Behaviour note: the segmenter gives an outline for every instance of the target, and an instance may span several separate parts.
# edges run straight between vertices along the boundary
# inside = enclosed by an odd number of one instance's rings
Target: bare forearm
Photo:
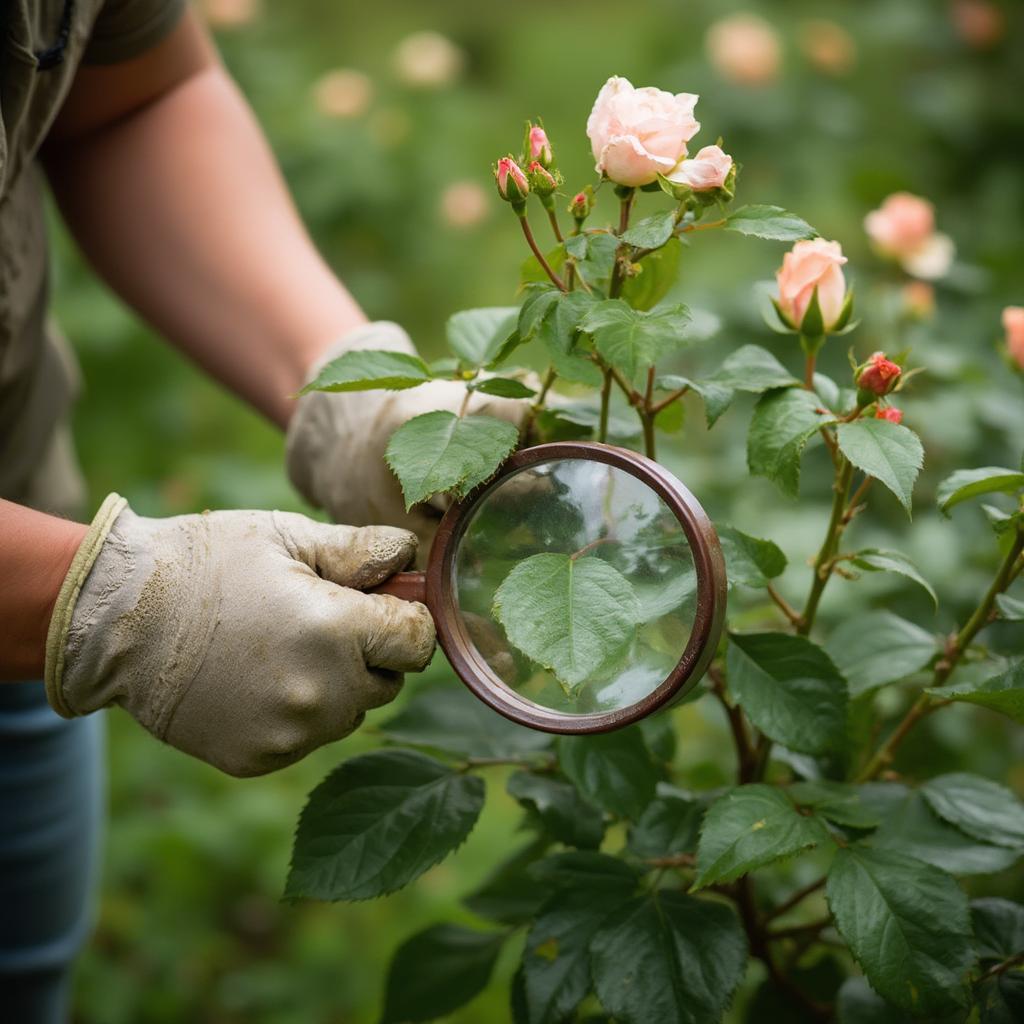
[[[46,165],[62,211],[85,253],[113,287],[162,333],[223,382],[280,425],[288,422],[293,396],[312,360],[343,333],[366,320],[363,313],[320,258],[300,221],[267,144],[246,103],[219,64],[211,60],[129,116],[50,149]]]
[[[61,586],[76,551],[87,531],[86,526],[46,515],[0,499],[0,660],[0,681],[35,679],[41,678],[44,670],[46,637],[52,612]]]

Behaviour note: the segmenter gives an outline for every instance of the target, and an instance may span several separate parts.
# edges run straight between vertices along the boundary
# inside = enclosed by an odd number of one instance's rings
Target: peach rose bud
[[[898,425],[902,422],[903,416],[902,410],[892,406],[880,407],[876,410],[875,418],[888,421]]]
[[[1010,306],[1004,309],[1002,315],[1002,322],[1006,335],[1006,341],[1008,353],[1017,365],[1024,371],[1024,307]]]
[[[705,40],[705,48],[709,60],[723,78],[737,84],[755,87],[769,85],[778,77],[781,61],[781,49],[777,33],[767,21],[755,14],[741,13],[718,20],[709,28]]]
[[[628,187],[638,187],[655,182],[659,174],[669,174],[687,153],[687,143],[701,127],[693,115],[698,96],[686,93],[672,94],[652,87],[636,89],[627,79],[615,76],[609,79],[601,89],[587,122],[587,131],[598,171],[616,184]]]
[[[683,160],[666,178],[674,184],[683,185],[695,192],[700,192],[723,188],[733,165],[733,159],[717,145],[704,147],[692,158]]]
[[[529,160],[537,162],[545,168],[549,168],[553,163],[553,151],[548,137],[543,127],[530,124],[528,128],[527,137],[527,151]]]
[[[840,319],[846,300],[846,286],[842,268],[847,261],[838,242],[819,239],[796,241],[791,251],[784,255],[782,267],[775,273],[779,291],[778,302],[779,309],[790,322],[798,327],[802,324],[816,289],[825,332],[831,330]]]
[[[881,397],[892,391],[902,373],[901,367],[893,361],[887,359],[882,352],[875,352],[871,357],[857,376],[856,381],[858,388],[875,396]]]
[[[517,210],[522,209],[525,204],[525,199],[531,189],[527,176],[512,157],[507,156],[500,159],[495,170],[495,176],[498,190],[501,198],[511,203]]]

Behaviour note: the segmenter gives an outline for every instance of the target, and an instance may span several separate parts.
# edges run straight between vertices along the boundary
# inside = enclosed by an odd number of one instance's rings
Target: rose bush
[[[1024,661],[989,641],[993,625],[1024,620],[1024,470],[1019,466],[963,467],[944,478],[935,495],[941,514],[972,505],[987,519],[992,564],[954,628],[942,637],[885,607],[829,624],[819,613],[825,590],[878,573],[904,581],[937,607],[941,596],[906,552],[872,544],[875,519],[901,508],[910,514],[925,447],[891,397],[911,392],[917,371],[904,351],[875,351],[836,378],[820,372],[819,355],[841,333],[861,348],[841,243],[822,239],[802,218],[772,205],[730,206],[737,175],[723,152],[687,159],[685,145],[696,131],[691,100],[611,79],[587,125],[603,180],[568,201],[572,229],[563,234],[549,189],[542,201],[555,243],[542,249],[529,223],[527,165],[557,176],[552,146],[528,130],[523,154],[498,161],[495,180],[530,246],[516,305],[462,312],[449,322],[450,359],[432,365],[410,357],[399,376],[381,353],[350,352],[326,367],[313,386],[325,390],[409,387],[439,377],[530,402],[520,434],[487,416],[449,416],[451,429],[437,433],[437,412],[408,421],[393,436],[387,456],[411,504],[425,500],[421,451],[431,443],[431,489],[458,495],[496,470],[511,447],[565,436],[636,445],[655,459],[660,433],[678,428],[684,403],[700,400],[709,430],[746,395],[754,396],[744,455],[752,477],[765,478],[790,500],[816,485],[830,503],[798,601],[777,585],[790,559],[777,542],[718,523],[730,578],[729,627],[696,700],[733,748],[731,779],[688,774],[677,711],[605,735],[554,738],[520,728],[494,715],[457,684],[423,690],[381,728],[390,745],[342,763],[311,795],[298,826],[287,896],[360,901],[407,885],[465,841],[481,813],[487,779],[505,767],[507,793],[523,810],[523,842],[465,901],[485,925],[437,924],[413,936],[396,953],[389,976],[383,1022],[432,1020],[449,1014],[485,986],[505,945],[514,941],[520,958],[510,997],[512,1020],[537,1024],[579,1020],[704,1024],[722,1019],[744,978],[744,1020],[1011,1021],[1021,1015],[1024,907],[998,895],[969,900],[964,879],[1010,869],[1024,856],[1024,804],[996,780],[961,770],[922,778],[901,760],[925,719],[963,703],[1024,722]],[[697,245],[713,230],[790,244],[764,306],[767,325],[786,337],[776,353],[745,343],[704,374],[690,369],[695,349],[714,337],[714,323],[666,297],[678,281],[682,245]],[[537,387],[519,363],[531,346],[548,365]],[[1004,315],[1008,351],[1016,358],[1022,320],[1013,308]],[[593,224],[598,200],[610,200],[614,217]],[[710,198],[692,183],[714,181]],[[951,526],[937,544],[958,543]]]

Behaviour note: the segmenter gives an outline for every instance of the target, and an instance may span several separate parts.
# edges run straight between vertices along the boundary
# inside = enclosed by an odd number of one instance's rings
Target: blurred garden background
[[[934,484],[957,467],[1018,464],[1024,435],[1024,384],[1001,350],[1000,310],[1024,302],[1024,8],[1017,0],[782,0],[762,3],[703,0],[424,3],[398,0],[372,5],[300,0],[204,0],[225,59],[262,121],[315,241],[370,315],[403,323],[428,357],[440,356],[445,318],[462,307],[511,304],[524,247],[516,223],[494,191],[490,164],[520,146],[524,119],[542,116],[571,191],[594,178],[584,123],[598,89],[611,73],[669,90],[699,93],[700,146],[716,140],[741,163],[740,200],[785,205],[844,246],[863,324],[824,353],[822,368],[844,380],[848,345],[863,359],[876,349],[913,349],[909,364],[927,368],[901,400],[906,422],[922,435],[929,456],[918,488],[913,536],[895,500],[882,499],[884,529],[862,541],[903,550],[921,566],[944,600],[935,616],[924,593],[887,576],[855,587],[836,580],[823,608],[832,621],[882,603],[942,632],[972,604],[990,577],[997,553],[980,509],[970,504],[945,521],[934,510]],[[435,920],[474,920],[459,902],[511,847],[519,816],[496,771],[485,815],[464,849],[405,891],[385,900],[353,905],[287,905],[280,901],[293,828],[307,791],[343,757],[373,746],[385,709],[356,737],[269,778],[238,782],[160,745],[120,712],[109,715],[111,814],[97,932],[79,967],[75,1015],[82,1024],[367,1024],[377,1019],[389,956],[404,939]],[[280,434],[169,349],[108,295],[62,236],[56,266],[57,313],[83,364],[86,384],[75,421],[93,506],[115,487],[144,515],[233,507],[304,509],[286,481]],[[709,435],[697,402],[664,457],[717,519],[779,542],[792,555],[781,588],[803,594],[806,559],[820,540],[830,500],[810,457],[800,507],[781,500],[768,481],[744,479],[746,408],[741,405]],[[795,341],[771,334],[759,317],[753,283],[772,277],[785,247],[715,234],[685,253],[679,299],[718,316],[724,326],[705,357],[716,366],[728,349],[755,341],[798,370]],[[959,707],[927,721],[905,749],[935,772],[974,769],[1024,793],[1024,746],[1002,719]],[[958,258],[948,274],[923,290],[871,251],[862,219],[889,194],[903,188],[934,201],[939,229],[954,239]],[[684,774],[697,789],[725,783],[718,708],[705,701],[673,711]],[[506,1019],[510,958],[489,991],[450,1019],[458,1024],[495,1024]],[[1013,874],[972,880],[972,891],[1024,898],[1024,880]],[[712,24],[741,13],[758,17],[740,40]],[[1020,623],[993,629],[993,643],[1020,651]],[[430,674],[440,683],[447,674],[437,658]],[[680,366],[699,371],[699,350]]]

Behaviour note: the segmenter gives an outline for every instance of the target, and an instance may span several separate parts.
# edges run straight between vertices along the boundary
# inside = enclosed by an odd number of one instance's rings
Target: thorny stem
[[[552,365],[548,370],[541,384],[541,388],[534,401],[530,406],[524,419],[522,429],[522,436],[525,442],[529,443],[531,432],[535,423],[537,415],[543,407],[549,391],[558,375],[555,369]]]
[[[681,398],[691,390],[688,384],[673,392],[665,398],[658,401],[649,406],[650,412],[655,416],[676,401]]]
[[[1001,962],[994,965],[979,977],[978,981],[981,982],[997,976],[1015,967],[1024,965],[1024,952],[1016,954]]]
[[[471,398],[472,398],[473,392],[467,387],[466,391],[458,412],[458,417],[461,419],[466,415]]]
[[[655,379],[655,368],[652,366],[648,368],[647,378],[642,407],[639,413],[643,430],[645,453],[651,460],[656,458],[655,414],[652,410],[652,401]]]
[[[520,224],[528,245],[544,271],[557,288],[564,293],[568,291],[566,284],[556,275],[537,245],[525,213],[519,216]]]
[[[996,597],[1004,591],[1014,577],[1017,561],[1024,550],[1024,529],[1018,527],[1013,543],[1003,560],[990,587],[964,626],[950,641],[943,656],[935,665],[931,688],[940,686],[947,681],[975,637],[991,620]],[[871,758],[857,778],[857,782],[868,782],[892,762],[896,750],[917,722],[932,711],[947,705],[950,701],[923,692],[917,699],[889,737]]]
[[[778,606],[793,627],[799,627],[802,621],[800,614],[792,607],[778,591],[772,582],[767,583],[767,592],[772,601]]]
[[[856,514],[874,478],[870,476],[865,477],[850,499],[847,509],[843,516],[842,523],[844,527],[851,521]]]
[[[564,239],[559,226],[556,212],[553,205],[547,209],[547,213],[555,238],[559,243],[563,243]]]
[[[719,666],[712,666],[708,673],[709,677],[712,681],[711,691],[721,704],[726,714],[736,749],[739,781],[743,783],[751,781],[754,764],[754,752],[742,711],[736,706],[730,703],[726,695],[724,676]]]
[[[622,267],[622,258],[624,254],[625,245],[621,243],[616,249],[615,260],[609,287],[609,298],[617,298],[620,294],[624,279]],[[620,205],[620,214],[618,232],[620,236],[625,233],[628,228],[632,204],[636,192],[630,188],[621,198]]]
[[[805,363],[804,386],[806,390],[814,390],[814,376],[816,365],[816,353],[807,353]]]

